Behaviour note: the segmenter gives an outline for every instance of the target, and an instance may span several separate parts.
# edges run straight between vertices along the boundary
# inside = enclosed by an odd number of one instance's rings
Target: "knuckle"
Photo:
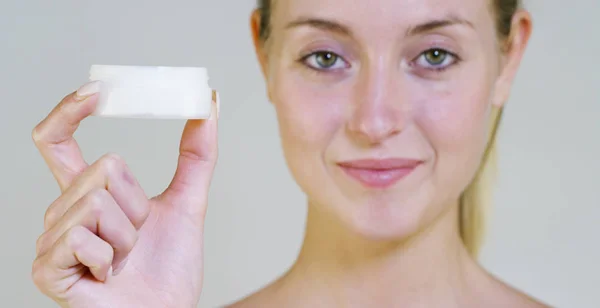
[[[106,209],[105,203],[106,204],[110,197],[110,193],[104,189],[94,189],[85,196],[84,203],[84,207],[88,210],[90,215],[94,217],[99,217]]]
[[[31,133],[31,137],[34,144],[38,147],[39,147],[47,143],[47,139],[49,134],[48,129],[47,119],[45,119],[40,122],[32,129]]]
[[[70,99],[71,95],[68,95],[62,98],[62,99],[44,119],[36,125],[32,131],[31,135],[33,140],[36,145],[43,143],[44,139],[44,133],[46,125],[45,124],[48,120],[57,116],[55,115],[63,113],[68,104],[67,103]]]
[[[105,241],[103,246],[102,246],[104,250],[103,256],[104,256],[102,261],[104,266],[111,266],[114,258],[114,254],[115,252],[112,246],[106,242]]]
[[[206,156],[202,156],[189,149],[181,149],[179,155],[180,153],[180,157],[184,158],[191,161],[208,161],[208,160]]]
[[[124,160],[118,155],[113,153],[108,153],[101,157],[99,160],[100,169],[104,171],[109,174],[111,174],[124,168],[125,164]]]
[[[65,243],[69,250],[75,252],[80,250],[81,246],[85,244],[86,236],[85,229],[82,225],[78,225],[69,229],[66,234],[65,239]]]
[[[42,136],[40,124],[37,124],[33,129],[31,133],[31,137],[34,143],[34,144],[38,145],[40,144],[42,140]]]
[[[141,227],[144,223],[148,217],[150,213],[150,207],[148,203],[144,203],[143,205],[136,209],[137,210],[132,211],[131,218],[130,218],[133,224],[137,227]]]
[[[50,206],[45,213],[44,218],[44,224],[45,230],[48,230],[52,224],[58,217],[58,215],[54,209],[54,207],[52,206]]]
[[[41,287],[43,284],[43,280],[44,280],[42,276],[40,267],[42,267],[38,264],[41,263],[37,260],[35,261],[34,261],[31,272],[31,277],[33,281],[36,286]]]
[[[39,254],[44,248],[46,244],[47,236],[45,232],[44,234],[40,235],[36,241],[36,253]]]
[[[38,258],[33,262],[31,272],[31,277],[34,283],[38,288],[42,289],[47,282],[48,278],[48,273],[46,269],[46,266],[42,259]]]
[[[125,233],[123,239],[125,247],[124,247],[127,251],[131,251],[134,247],[137,242],[138,238],[138,234],[134,229],[133,231]]]

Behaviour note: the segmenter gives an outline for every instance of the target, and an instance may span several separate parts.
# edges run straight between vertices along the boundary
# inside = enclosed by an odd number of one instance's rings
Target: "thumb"
[[[166,190],[161,194],[160,198],[168,202],[171,206],[178,207],[187,214],[197,217],[201,217],[205,215],[208,192],[218,154],[218,138],[217,134],[218,126],[218,94],[213,90],[210,119],[204,120],[188,120],[184,128],[180,144],[179,155],[177,167],[174,177]]]

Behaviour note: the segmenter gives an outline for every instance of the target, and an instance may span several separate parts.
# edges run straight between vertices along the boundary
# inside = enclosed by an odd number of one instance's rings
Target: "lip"
[[[421,160],[398,158],[394,158],[390,159],[368,159],[348,161],[338,163],[338,166],[349,176],[363,185],[369,188],[386,188],[393,185],[413,172],[422,162]]]

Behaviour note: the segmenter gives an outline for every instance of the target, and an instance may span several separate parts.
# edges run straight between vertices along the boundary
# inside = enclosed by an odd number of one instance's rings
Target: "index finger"
[[[94,112],[97,100],[97,94],[100,90],[101,82],[95,81],[84,85],[78,90],[66,96],[33,130],[32,135],[35,144],[51,171],[60,186],[61,191],[66,190],[76,176],[80,174],[88,166],[83,157],[80,149],[73,135],[79,126],[80,122]]]

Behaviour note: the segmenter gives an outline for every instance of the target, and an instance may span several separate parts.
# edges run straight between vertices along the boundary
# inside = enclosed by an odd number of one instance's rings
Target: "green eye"
[[[438,65],[443,64],[446,59],[448,55],[448,53],[443,50],[437,49],[433,49],[426,51],[424,54],[425,60],[431,65],[437,66]]]
[[[330,51],[323,50],[319,51],[316,51],[304,57],[300,60],[303,64],[311,69],[323,72],[328,71],[326,72],[347,68],[349,68],[349,63],[345,61],[342,57],[335,53]]]
[[[315,60],[319,67],[324,68],[329,68],[333,66],[337,62],[338,58],[338,56],[333,53],[329,52],[320,52],[315,54]]]

